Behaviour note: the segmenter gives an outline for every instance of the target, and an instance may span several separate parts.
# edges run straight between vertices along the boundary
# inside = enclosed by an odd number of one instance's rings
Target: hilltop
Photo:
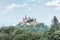
[[[25,16],[26,17],[22,18],[21,22],[18,23],[17,27],[23,29],[28,30],[34,32],[41,32],[45,31],[49,29],[49,27],[43,23],[38,23],[37,19],[35,18],[33,18]]]

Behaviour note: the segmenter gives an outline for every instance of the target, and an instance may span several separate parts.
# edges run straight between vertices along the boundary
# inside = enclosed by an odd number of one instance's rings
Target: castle
[[[34,19],[30,17],[27,18],[26,14],[24,18],[22,18],[22,21],[18,24],[21,25],[33,25],[37,24],[36,18]]]

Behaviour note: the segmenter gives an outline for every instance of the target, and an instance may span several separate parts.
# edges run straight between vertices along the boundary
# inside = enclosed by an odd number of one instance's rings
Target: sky
[[[45,23],[47,25],[51,25],[51,21],[54,16],[55,16],[59,19],[57,20],[60,20],[60,0],[0,0],[0,26],[6,26],[13,25],[17,25],[26,14],[29,18],[29,16],[37,19],[37,21],[41,23]]]

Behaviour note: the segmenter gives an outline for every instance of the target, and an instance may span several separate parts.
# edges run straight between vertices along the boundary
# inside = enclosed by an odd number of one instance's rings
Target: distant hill
[[[43,24],[45,23],[39,23],[35,25],[17,25],[17,27],[23,29],[28,30],[34,32],[40,32],[48,30],[50,28],[46,25]]]

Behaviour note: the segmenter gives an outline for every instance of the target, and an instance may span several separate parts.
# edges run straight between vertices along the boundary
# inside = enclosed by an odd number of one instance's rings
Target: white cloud
[[[33,2],[37,0],[32,0]]]
[[[2,11],[0,11],[0,14],[6,14],[11,11],[15,8],[17,8],[24,7],[28,5],[27,3],[21,4],[12,3],[11,5],[6,6],[4,10]],[[29,8],[29,10],[30,10],[30,9]]]
[[[60,10],[60,1],[58,0],[52,0],[54,1],[50,1],[45,4],[48,6],[56,8],[53,10]]]
[[[38,2],[36,3],[43,1],[41,0],[30,0],[33,2]]]
[[[6,9],[7,10],[12,10],[13,8],[17,8],[22,6],[20,4],[12,3],[12,4],[7,6]]]
[[[27,3],[21,4],[12,3],[12,4],[7,6],[6,9],[7,10],[13,10],[14,8],[18,8],[27,6],[28,4]]]
[[[45,4],[48,6],[60,6],[60,4],[59,0],[52,0],[54,1],[50,1]]]
[[[25,3],[22,5],[20,6],[24,7],[28,5],[29,4]]]
[[[13,3],[10,5],[6,6],[4,10],[2,11],[0,11],[0,14],[6,14],[11,11],[15,8],[18,8],[22,6],[19,4]]]

